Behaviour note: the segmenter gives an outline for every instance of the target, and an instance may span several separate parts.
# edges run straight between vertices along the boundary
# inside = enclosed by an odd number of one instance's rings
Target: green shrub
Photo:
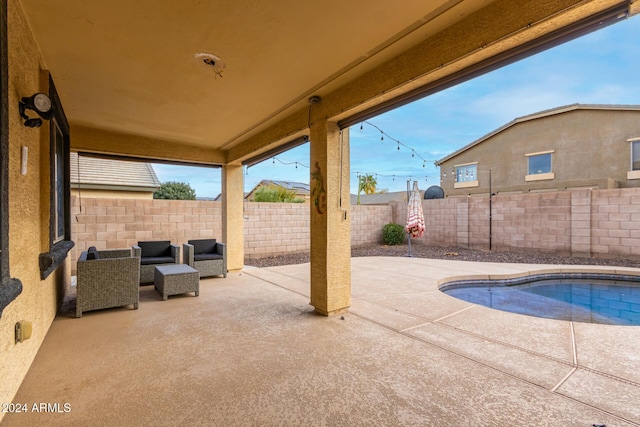
[[[162,183],[159,189],[153,193],[153,198],[156,199],[185,200],[196,200],[196,195],[195,190],[187,183],[171,181],[166,182]]]
[[[399,245],[404,242],[405,234],[405,229],[401,224],[390,223],[383,226],[383,241],[385,245]]]
[[[289,190],[280,186],[272,185],[267,186],[262,186],[255,191],[253,201],[256,202],[271,202],[294,203],[303,203],[305,199],[297,198],[294,190]]]

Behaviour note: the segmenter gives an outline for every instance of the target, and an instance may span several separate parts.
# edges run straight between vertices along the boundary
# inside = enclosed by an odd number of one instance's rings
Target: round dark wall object
[[[428,188],[424,193],[424,199],[440,199],[444,198],[444,192],[443,190],[440,186],[434,185]]]

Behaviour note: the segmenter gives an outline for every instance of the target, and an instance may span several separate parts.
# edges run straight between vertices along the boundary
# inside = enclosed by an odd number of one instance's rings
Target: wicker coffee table
[[[165,265],[155,267],[154,278],[155,289],[162,295],[163,300],[167,300],[169,295],[174,295],[189,292],[194,292],[196,297],[199,296],[199,272],[195,269],[185,264],[176,264],[174,265]]]

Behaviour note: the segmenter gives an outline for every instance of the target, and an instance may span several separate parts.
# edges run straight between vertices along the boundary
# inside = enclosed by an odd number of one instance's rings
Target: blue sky
[[[637,34],[640,17],[636,16],[557,47],[366,121],[388,134],[382,142],[380,130],[367,124],[352,126],[350,134],[351,164],[351,193],[357,193],[357,172],[377,175],[378,189],[393,191],[406,190],[408,179],[417,180],[421,189],[439,184],[439,173],[433,162],[462,147],[516,118],[544,110],[574,103],[593,104],[640,104],[640,39]],[[309,183],[309,146],[306,144],[281,154],[250,168],[245,173],[245,191],[250,191],[262,178]],[[214,197],[220,193],[221,175],[220,169],[153,165],[161,182],[174,181],[187,182],[194,188],[198,197]],[[410,149],[400,147],[390,137],[415,150],[418,155],[412,158]]]

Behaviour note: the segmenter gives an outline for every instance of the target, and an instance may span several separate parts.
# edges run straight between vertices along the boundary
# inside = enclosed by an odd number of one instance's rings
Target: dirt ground
[[[626,259],[618,258],[613,259],[603,258],[591,258],[562,256],[533,252],[503,252],[474,250],[457,247],[435,247],[419,244],[413,244],[411,253],[415,257],[437,259],[452,259],[466,261],[519,263],[552,264],[591,265],[603,265],[640,268],[640,257]],[[297,253],[259,258],[245,258],[245,265],[261,267],[296,264],[309,262],[309,252],[304,253]],[[404,244],[399,246],[371,245],[352,248],[351,257],[376,256],[408,256],[408,245]]]

